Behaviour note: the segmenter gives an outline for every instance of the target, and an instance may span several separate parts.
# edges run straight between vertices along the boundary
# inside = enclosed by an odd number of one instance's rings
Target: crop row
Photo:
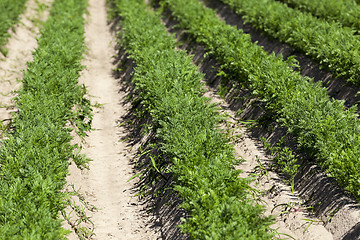
[[[151,118],[151,131],[157,135],[153,148],[160,150],[161,156],[152,156],[153,164],[152,170],[160,172],[170,171],[175,180],[173,187],[183,202],[181,206],[191,214],[181,226],[184,232],[189,234],[194,239],[270,239],[273,234],[268,227],[272,222],[272,217],[261,217],[264,208],[254,203],[252,194],[252,190],[248,184],[248,179],[238,178],[239,171],[234,170],[232,165],[235,161],[233,148],[229,143],[224,134],[217,129],[221,117],[217,112],[215,106],[208,103],[208,99],[202,96],[202,86],[200,82],[203,76],[192,63],[192,59],[183,51],[175,51],[176,43],[175,39],[169,35],[165,27],[161,22],[159,16],[147,8],[143,0],[122,0],[116,1],[118,12],[122,18],[121,25],[122,27],[120,41],[136,64],[132,80],[135,85],[141,104],[145,106]],[[162,160],[166,165],[160,163]]]
[[[354,34],[352,30],[348,28],[342,28],[339,23],[316,18],[309,13],[304,13],[299,10],[290,8],[283,4],[274,0],[260,0],[256,1],[240,0],[220,0],[233,8],[247,22],[251,23],[254,27],[263,31],[274,38],[286,43],[305,53],[335,74],[339,77],[345,78],[349,81],[360,86],[360,36]]]
[[[214,55],[223,68],[228,70],[232,76],[251,90],[254,95],[262,99],[266,104],[267,110],[276,113],[279,123],[288,128],[288,131],[297,137],[299,146],[318,161],[321,166],[343,186],[357,197],[360,198],[360,147],[359,120],[356,119],[355,108],[344,111],[343,101],[329,100],[326,90],[306,77],[302,77],[299,73],[292,70],[293,63],[290,58],[286,63],[282,58],[267,54],[262,48],[251,42],[250,36],[222,22],[216,15],[215,11],[206,8],[197,0],[162,0],[179,22],[179,27],[183,28],[199,42],[205,46],[210,53]]]
[[[353,28],[359,32],[360,30],[360,21],[359,23],[360,15],[360,6],[356,4],[357,3],[353,0],[296,0],[278,0],[288,5],[288,6],[299,9],[299,10],[304,11],[310,12],[312,15],[329,20],[337,21],[338,22],[345,26]]]
[[[19,15],[25,10],[25,5],[27,1],[28,0],[1,0],[0,3],[0,52],[2,52],[5,56],[7,51],[1,48],[6,42],[9,36],[8,32],[9,28],[13,26],[19,19]]]
[[[83,15],[87,5],[85,0],[54,0],[50,15],[41,32],[41,36],[38,40],[38,47],[33,54],[34,60],[28,63],[28,68],[24,74],[23,85],[16,100],[18,110],[13,119],[13,130],[1,144],[0,153],[1,164],[0,175],[0,239],[63,239],[66,232],[62,227],[62,222],[59,218],[59,212],[64,209],[66,195],[62,190],[66,182],[65,178],[67,174],[70,157],[79,163],[84,160],[84,156],[73,153],[78,146],[70,144],[72,127],[68,125],[69,121],[76,123],[80,130],[87,125],[79,120],[87,116],[90,109],[89,102],[83,98],[84,90],[77,82],[79,72],[83,67],[80,62],[84,51],[84,22]]]

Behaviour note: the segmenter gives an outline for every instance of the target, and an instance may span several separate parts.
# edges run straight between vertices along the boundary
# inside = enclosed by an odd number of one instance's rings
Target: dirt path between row
[[[26,69],[26,63],[33,60],[32,51],[37,47],[37,43],[36,39],[39,35],[41,25],[41,21],[45,21],[49,14],[49,10],[52,0],[39,0],[37,3],[36,0],[29,0],[26,5],[26,9],[24,13],[20,15],[21,21],[13,27],[15,28],[9,30],[11,36],[8,42],[4,47],[8,52],[7,56],[3,56],[0,52],[0,87],[1,85],[0,94],[0,120],[7,124],[11,118],[11,113],[15,111],[12,99],[16,96],[16,91],[20,89],[23,73]]]
[[[128,134],[119,121],[127,112],[130,106],[125,103],[126,94],[120,91],[121,87],[118,79],[113,78],[112,72],[115,67],[112,63],[112,58],[116,53],[114,49],[115,39],[110,32],[110,28],[107,24],[107,17],[105,0],[90,0],[89,4],[85,38],[86,44],[89,49],[83,63],[86,67],[79,81],[87,86],[89,95],[93,104],[98,103],[103,104],[102,108],[94,108],[93,129],[85,139],[86,143],[83,148],[83,154],[92,159],[89,170],[78,170],[74,163],[70,167],[70,174],[67,182],[74,185],[82,195],[89,206],[94,206],[97,210],[86,212],[94,226],[94,234],[89,238],[102,240],[111,239],[137,239],[156,239],[158,234],[146,227],[147,217],[141,215],[141,206],[132,190],[134,186],[133,181],[127,182],[133,175],[133,170],[129,161],[134,157],[135,149],[131,148],[127,142],[121,141]],[[74,232],[67,237],[71,239],[79,239]]]

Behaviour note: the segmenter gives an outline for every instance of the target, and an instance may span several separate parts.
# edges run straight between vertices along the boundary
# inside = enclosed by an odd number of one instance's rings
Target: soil
[[[90,0],[89,4],[86,28],[85,40],[88,48],[88,52],[83,63],[86,67],[79,81],[87,86],[89,95],[93,104],[98,103],[103,105],[99,108],[95,108],[93,119],[92,130],[86,138],[82,153],[93,160],[89,163],[89,170],[79,170],[73,163],[70,167],[70,174],[67,182],[74,185],[84,198],[86,202],[87,214],[93,224],[85,223],[84,228],[88,227],[91,232],[87,236],[92,239],[104,240],[109,239],[150,239],[157,239],[158,235],[156,229],[150,229],[148,223],[150,216],[145,216],[142,204],[133,191],[135,180],[128,181],[134,175],[131,161],[136,153],[136,146],[130,146],[129,142],[123,140],[128,134],[122,124],[121,120],[129,110],[130,106],[126,99],[126,93],[121,91],[122,86],[113,74],[114,67],[112,57],[116,55],[115,46],[115,37],[111,34],[110,27],[107,23],[107,15],[105,1]],[[76,234],[72,233],[68,239],[79,239]],[[77,220],[73,214],[73,222]]]

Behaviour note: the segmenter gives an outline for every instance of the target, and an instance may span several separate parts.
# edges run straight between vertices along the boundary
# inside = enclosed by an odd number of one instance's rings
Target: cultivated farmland
[[[335,1],[277,0],[246,1],[240,0],[40,0],[7,1],[0,2],[1,12],[0,46],[1,52],[0,72],[2,91],[1,103],[0,182],[0,239],[280,239],[360,239],[360,145],[358,95],[360,60],[357,10],[360,5],[352,0]]]

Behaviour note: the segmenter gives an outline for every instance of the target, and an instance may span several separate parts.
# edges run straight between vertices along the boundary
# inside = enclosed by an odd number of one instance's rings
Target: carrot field
[[[358,17],[360,4],[353,0],[258,0],[40,0],[4,1],[0,2],[0,94],[0,239],[276,239],[360,239],[360,161],[359,102],[360,45]]]

